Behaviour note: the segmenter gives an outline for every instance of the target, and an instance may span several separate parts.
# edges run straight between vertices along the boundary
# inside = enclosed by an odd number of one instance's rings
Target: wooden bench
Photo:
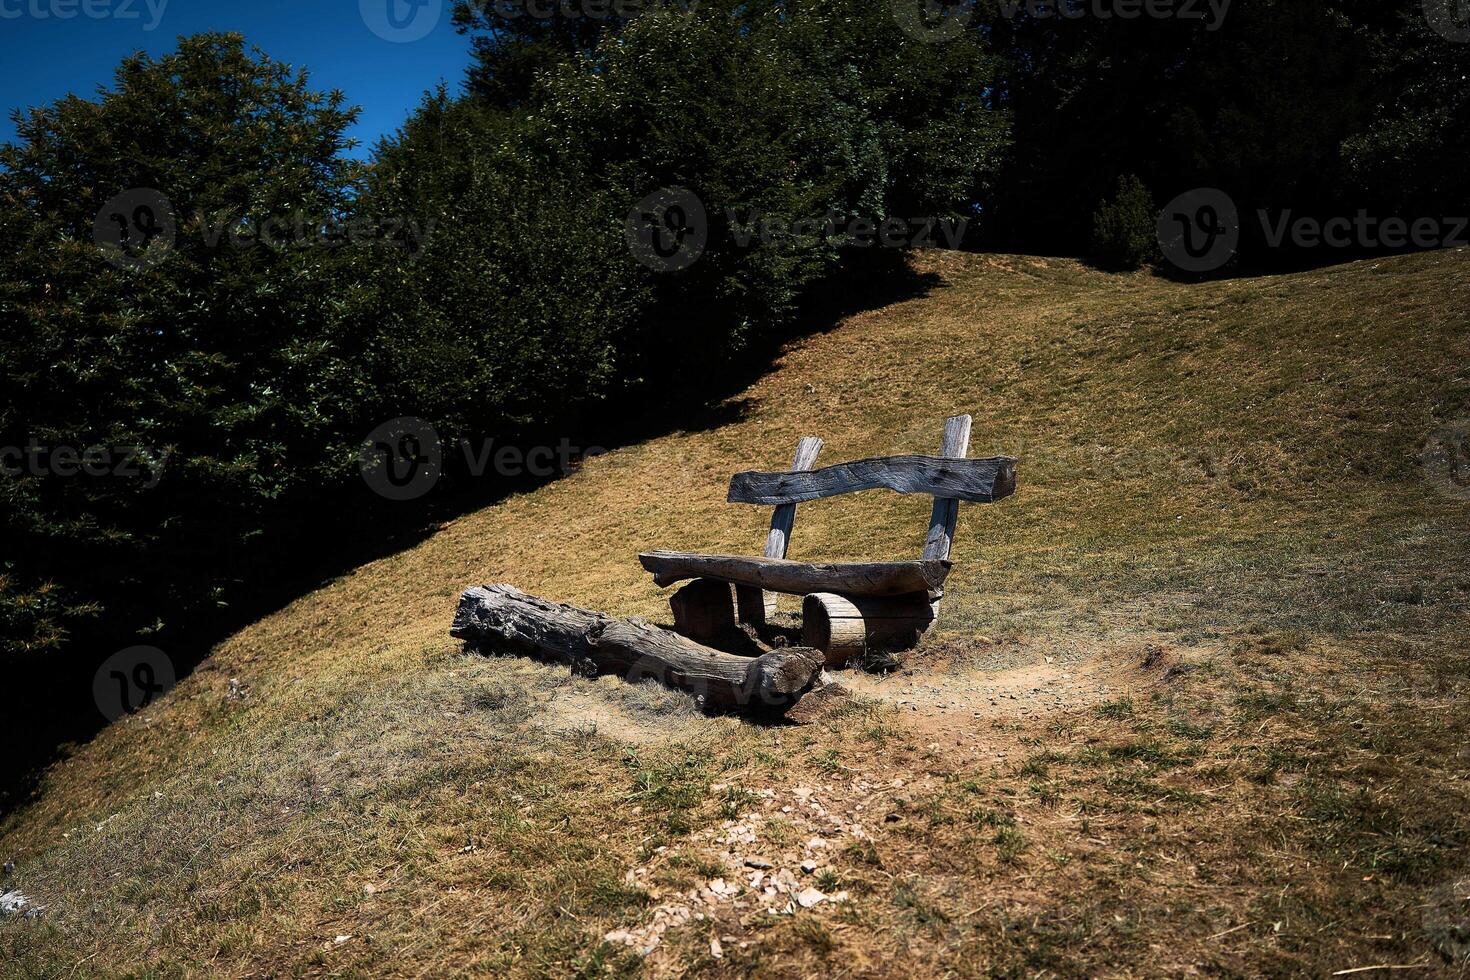
[[[972,417],[961,415],[947,418],[939,456],[897,456],[863,459],[813,470],[823,440],[810,436],[800,439],[790,472],[737,472],[730,482],[728,502],[775,506],[762,558],[661,551],[641,553],[640,561],[661,587],[693,579],[669,599],[678,632],[700,642],[710,642],[738,621],[762,628],[775,612],[775,592],[803,596],[803,643],[826,652],[829,665],[838,666],[872,646],[895,648],[911,645],[934,623],[951,563],[949,559],[960,501],[991,503],[1015,491],[1015,458],[967,459]],[[798,503],[846,493],[880,488],[935,497],[926,542],[919,560],[839,563],[798,562],[786,559]]]

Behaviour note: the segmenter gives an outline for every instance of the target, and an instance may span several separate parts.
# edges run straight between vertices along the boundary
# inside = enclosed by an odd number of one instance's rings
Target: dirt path
[[[873,699],[899,708],[906,724],[918,731],[940,735],[967,735],[976,719],[1035,718],[1136,695],[1159,682],[1180,660],[1162,645],[1147,644],[1086,656],[1069,655],[1043,656],[1043,662],[994,670],[970,669],[954,673],[920,668],[894,675],[876,675],[846,670],[837,675],[838,682],[854,695]]]
[[[656,976],[673,972],[679,960],[664,948],[665,933],[689,926],[713,935],[708,953],[715,958],[758,941],[758,920],[849,900],[825,872],[839,851],[862,846],[914,797],[942,783],[934,774],[892,768],[876,753],[864,757],[832,762],[830,778],[798,785],[762,787],[716,784],[710,790],[723,796],[739,814],[670,847],[661,847],[646,861],[628,872],[627,883],[645,890],[657,906],[650,919],[609,931],[605,938],[638,951]],[[997,740],[994,721],[1033,719],[1139,695],[1163,681],[1181,659],[1160,645],[1146,644],[1089,656],[1043,656],[1042,663],[950,673],[918,668],[887,677],[846,670],[829,675],[833,682],[804,701],[791,718],[798,725],[824,725],[856,698],[898,707],[897,723],[929,741],[927,749],[944,757],[990,758],[999,763],[1018,760],[1026,753],[1013,739]],[[672,870],[694,864],[712,872],[695,888],[663,888],[658,883],[679,877]],[[606,729],[609,734],[628,728],[627,722]]]
[[[1181,662],[1179,656],[1159,643],[1143,643],[1089,654],[1072,651],[1040,656],[1040,662],[1015,664],[1020,653],[997,653],[992,666],[954,670],[927,664],[883,676],[850,669],[827,673],[830,688],[811,694],[788,715],[794,724],[820,724],[833,707],[855,698],[894,707],[900,712],[896,720],[907,729],[958,746],[978,743],[984,721],[1036,719],[1137,695],[1155,685]],[[555,692],[543,707],[542,722],[554,731],[590,730],[632,744],[652,744],[699,727],[699,716],[690,709],[659,714],[639,709],[616,696],[627,692],[614,678],[596,682],[577,681]],[[665,702],[675,695],[664,693]]]

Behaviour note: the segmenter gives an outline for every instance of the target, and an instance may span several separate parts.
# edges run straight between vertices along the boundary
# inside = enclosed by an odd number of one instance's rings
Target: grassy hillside
[[[927,296],[857,315],[792,347],[710,427],[670,433],[592,460],[575,475],[451,522],[419,547],[367,565],[233,636],[159,705],[114,725],[53,771],[36,800],[0,826],[0,856],[16,866],[0,883],[48,907],[39,919],[0,919],[0,973],[417,975],[464,971],[558,976],[620,972],[792,975],[1323,973],[1371,965],[1414,965],[1412,976],[1463,973],[1470,914],[1469,505],[1463,490],[1419,461],[1430,433],[1470,414],[1470,251],[1363,262],[1287,276],[1193,285],[1103,274],[1066,260],[923,253],[915,263],[934,283]],[[822,434],[825,460],[936,449],[943,415],[974,414],[973,453],[1018,455],[1020,490],[1000,505],[963,507],[942,627],[891,677],[844,676],[852,695],[806,706],[797,723],[767,727],[695,714],[683,696],[518,660],[465,657],[445,634],[459,590],[494,580],[575,604],[666,620],[665,599],[634,559],[646,547],[757,551],[768,513],[722,502],[732,470],[784,467],[800,434]],[[837,558],[917,555],[929,501],[868,494],[801,505],[791,554]],[[791,912],[760,875],[846,897]]]

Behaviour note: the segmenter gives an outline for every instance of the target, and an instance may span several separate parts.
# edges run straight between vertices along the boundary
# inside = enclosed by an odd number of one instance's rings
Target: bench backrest
[[[788,549],[798,503],[862,490],[884,488],[905,494],[922,493],[935,497],[923,554],[924,559],[947,559],[951,549],[960,501],[991,503],[1015,492],[1015,458],[967,459],[972,418],[967,414],[947,418],[939,456],[897,456],[863,459],[813,470],[823,440],[815,437],[802,437],[790,472],[744,472],[733,475],[727,501],[734,503],[776,505],[765,547],[765,557],[784,558]]]

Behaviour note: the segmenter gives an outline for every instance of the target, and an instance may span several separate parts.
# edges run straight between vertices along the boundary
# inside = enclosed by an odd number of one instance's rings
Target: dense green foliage
[[[1221,188],[1233,198],[1242,215],[1242,258],[1248,266],[1298,260],[1298,255],[1264,246],[1257,210],[1290,208],[1299,215],[1352,215],[1361,207],[1379,214],[1460,215],[1470,204],[1470,182],[1462,166],[1467,140],[1467,47],[1427,28],[1423,0],[1232,0],[1218,20],[1204,4],[1192,5],[1205,19],[1002,16],[1000,0],[984,0],[973,24],[991,40],[1005,82],[996,103],[1014,115],[1014,151],[990,202],[989,244],[1065,253],[1085,250],[1094,206],[1122,175],[1137,174],[1161,204],[1197,186]],[[1061,0],[1082,11],[1096,9],[1091,0]]]
[[[1103,202],[1094,216],[1092,247],[1094,257],[1105,266],[1123,270],[1136,270],[1152,259],[1157,251],[1156,226],[1157,211],[1151,196],[1137,176],[1130,175],[1119,179],[1116,194],[1109,200]]]
[[[454,102],[442,93],[426,101],[395,142],[383,148],[359,208],[374,213],[406,215],[432,229],[421,251],[411,255],[390,247],[358,256],[351,290],[354,322],[386,332],[384,354],[398,412],[432,420],[445,437],[467,434],[513,437],[566,418],[619,385],[618,358],[643,295],[630,273],[620,225],[611,219],[616,206],[568,162],[554,162],[524,124],[470,102]]]
[[[359,174],[340,154],[352,115],[340,94],[314,94],[290,67],[251,55],[238,37],[210,36],[184,40],[176,54],[153,60],[139,54],[120,65],[114,87],[97,103],[73,97],[19,118],[20,143],[0,149],[0,231],[8,245],[0,254],[0,446],[109,453],[115,467],[137,473],[68,476],[65,460],[16,466],[20,475],[4,477],[0,516],[10,568],[1,602],[15,628],[2,638],[7,652],[55,648],[80,613],[104,613],[111,625],[137,630],[212,601],[230,578],[230,555],[263,527],[266,510],[294,492],[319,486],[355,452],[357,422],[373,399],[362,356],[369,338],[337,329],[334,250],[308,245],[233,245],[223,228],[252,229],[269,217],[323,221],[344,208]],[[93,242],[94,220],[112,196],[136,187],[162,190],[176,214],[177,244],[154,266],[119,269]]]
[[[562,23],[500,18],[496,6],[460,8],[462,22],[499,28],[493,44],[479,37],[482,62],[472,81],[476,95],[457,103],[435,98],[382,152],[366,199],[372,208],[440,214],[442,234],[414,274],[441,284],[426,297],[428,317],[456,336],[462,350],[482,351],[502,336],[545,331],[576,368],[543,379],[537,405],[560,401],[564,386],[590,394],[684,378],[702,385],[705,372],[788,318],[812,282],[843,271],[845,231],[857,220],[965,216],[976,187],[992,177],[1007,139],[1005,119],[989,105],[992,68],[976,38],[944,51],[908,40],[882,5],[844,0],[838,3],[666,6],[592,34]],[[649,269],[629,259],[623,232],[633,205],[660,188],[683,188],[698,197],[707,217],[705,250],[694,265],[670,272]],[[535,347],[485,354],[488,358],[536,357],[526,372],[545,373],[547,353]],[[508,328],[496,318],[517,316],[517,305],[534,306],[539,315]],[[526,207],[555,201],[566,204],[542,215]],[[779,230],[768,242],[750,229],[766,225]],[[522,71],[527,62],[541,67],[535,78]]]
[[[1235,201],[1242,217],[1241,261],[1247,266],[1315,259],[1266,243],[1257,213],[1263,209],[1324,218],[1367,210],[1380,217],[1455,216],[1470,209],[1470,179],[1458,163],[1470,148],[1470,46],[1436,31],[1428,22],[1437,16],[1455,29],[1458,6],[1450,0],[1261,0],[1157,5],[1176,16],[1149,17],[1141,5],[1092,0],[899,0],[895,3],[827,5],[831,24],[860,25],[859,40],[881,37],[871,18],[930,25],[926,12],[946,8],[966,27],[917,44],[901,32],[863,49],[829,37],[827,52],[865,77],[870,92],[883,89],[877,75],[897,79],[894,120],[917,108],[929,122],[909,145],[923,148],[926,176],[942,172],[938,153],[963,147],[962,129],[946,129],[957,100],[970,94],[935,83],[934,65],[959,77],[967,68],[984,80],[980,95],[966,104],[1005,114],[1012,127],[1008,149],[969,191],[983,220],[975,222],[971,243],[1073,255],[1090,250],[1097,202],[1110,198],[1120,178],[1136,174],[1160,204],[1193,187],[1221,188]],[[456,14],[479,54],[470,90],[488,105],[515,106],[534,101],[537,78],[595,49],[601,37],[624,34],[640,20],[507,17],[505,5],[463,0]],[[771,14],[796,22],[811,11],[801,2],[713,0],[693,7],[749,23]],[[948,114],[923,112],[928,99],[951,102]],[[820,52],[801,71],[822,75]],[[915,187],[911,174],[899,174],[893,186]]]
[[[1405,17],[1396,31],[1377,36],[1372,83],[1376,95],[1368,127],[1348,138],[1343,146],[1350,192],[1371,199],[1363,204],[1401,215],[1464,215],[1470,212],[1470,183],[1465,166],[1470,157],[1470,42],[1452,43],[1433,31],[1422,17]]]

